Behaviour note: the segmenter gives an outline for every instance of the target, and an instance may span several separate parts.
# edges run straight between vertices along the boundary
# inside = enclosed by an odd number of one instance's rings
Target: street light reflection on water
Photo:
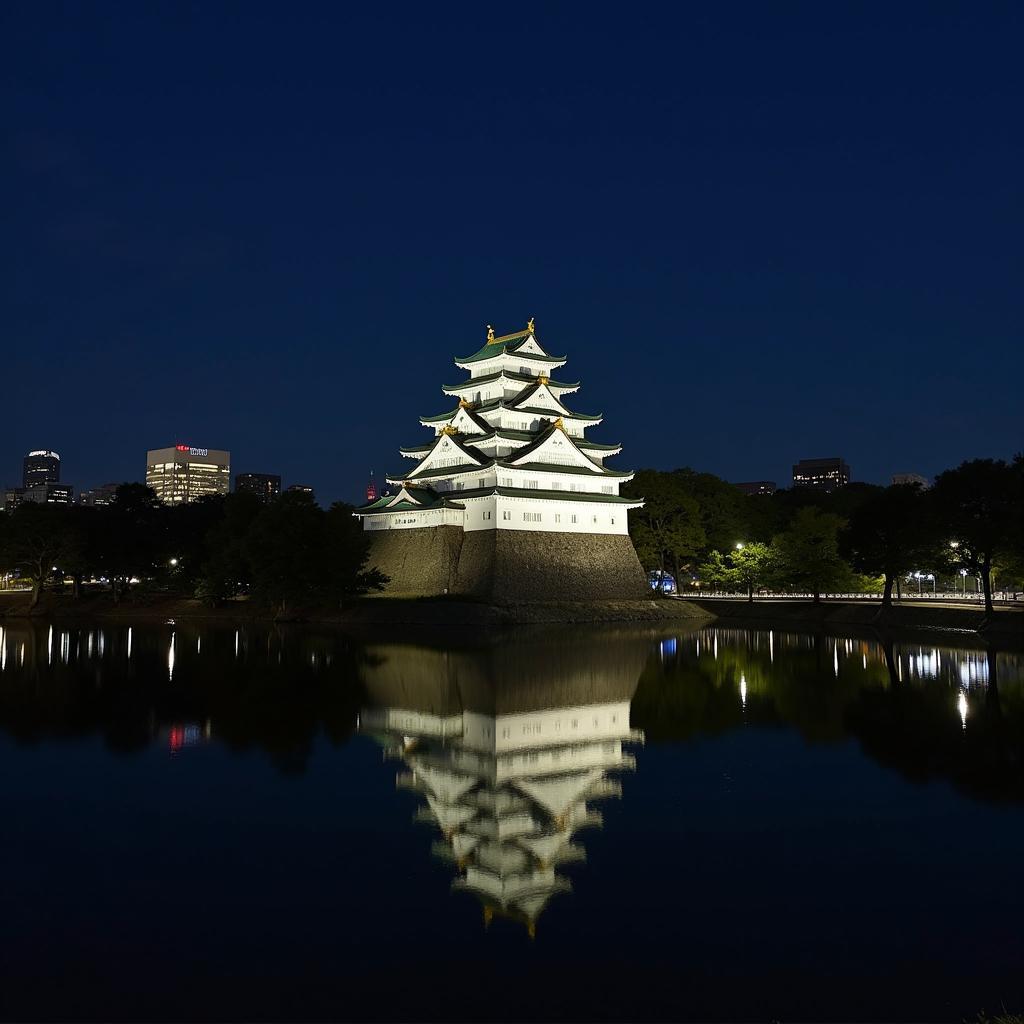
[[[105,894],[115,920],[126,920],[132,892],[201,890],[221,949],[239,943],[237,909],[260,884],[281,936],[314,927],[322,905],[350,915],[351,957],[395,955],[393,922],[415,904],[421,910],[416,941],[444,942],[468,958],[501,952],[532,985],[538,953],[551,954],[567,971],[606,952],[610,936],[632,929],[616,961],[633,983],[658,955],[687,956],[711,929],[705,969],[725,979],[736,964],[714,951],[729,946],[737,920],[769,950],[780,932],[788,950],[804,947],[808,926],[819,927],[815,948],[836,949],[854,929],[868,971],[891,980],[891,957],[872,958],[871,929],[892,927],[887,906],[931,896],[915,868],[936,834],[969,837],[980,820],[1002,858],[1015,850],[1009,822],[1024,806],[1019,760],[1024,666],[1021,654],[954,645],[715,627],[671,631],[539,629],[510,637],[388,642],[254,625],[209,628],[177,623],[59,629],[28,623],[0,624],[0,729],[20,738],[0,748],[26,770],[10,811],[80,800],[108,824],[123,816],[121,775],[159,795],[159,808],[142,801],[125,827],[139,844],[165,842],[168,819],[200,847],[218,851],[212,879],[156,856],[136,858]],[[859,863],[878,863],[883,851],[893,869],[859,887],[857,878],[843,882],[873,913],[822,923],[819,892],[833,879],[826,866],[853,850]],[[783,842],[758,847],[771,887],[737,879],[736,854],[784,828],[819,845],[799,857]],[[990,942],[963,898],[930,923],[944,939],[968,932]],[[123,960],[133,953],[102,920],[87,927]],[[663,928],[665,914],[690,915],[701,927],[691,938]],[[82,956],[82,935],[53,939],[56,957]],[[800,979],[805,987],[830,970],[824,951]],[[43,896],[9,893],[27,919]],[[363,890],[355,900],[347,887],[322,880],[358,876]],[[58,904],[71,898],[59,876],[51,884]],[[85,865],[101,859],[81,835]],[[316,844],[295,844],[295,834],[318,836]],[[290,964],[283,939],[275,963]],[[699,877],[699,886],[680,886],[680,877]]]

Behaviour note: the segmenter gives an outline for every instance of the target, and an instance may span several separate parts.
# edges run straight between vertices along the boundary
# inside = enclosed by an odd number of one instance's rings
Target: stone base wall
[[[650,591],[630,538],[623,535],[600,535],[491,530],[466,533],[456,526],[427,529],[390,531],[372,536],[369,565],[378,567],[392,579],[385,592],[399,596],[437,596],[444,593],[475,598],[497,604],[529,604],[563,600],[582,601],[634,600],[650,597]]]

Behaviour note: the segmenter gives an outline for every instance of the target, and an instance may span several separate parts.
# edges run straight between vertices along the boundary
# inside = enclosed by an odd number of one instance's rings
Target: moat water
[[[71,628],[5,623],[0,631],[0,879],[0,1019],[468,1019],[963,1020],[1024,1006],[1024,656],[942,643],[894,643],[712,627],[679,632],[557,627],[507,635],[362,639],[313,632],[164,625]]]

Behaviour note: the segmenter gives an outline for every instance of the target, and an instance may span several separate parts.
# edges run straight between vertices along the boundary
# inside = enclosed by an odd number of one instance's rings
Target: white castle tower
[[[550,355],[538,342],[532,318],[524,330],[496,338],[491,327],[485,344],[474,354],[454,359],[457,366],[470,372],[466,381],[441,387],[457,403],[447,412],[420,418],[421,424],[435,431],[431,442],[402,449],[400,454],[417,462],[413,469],[387,478],[394,491],[357,510],[365,530],[390,535],[387,541],[375,538],[371,561],[392,578],[391,591],[411,593],[467,593],[527,600],[543,597],[544,585],[531,588],[512,578],[528,564],[547,564],[546,577],[577,570],[590,575],[584,598],[643,597],[646,592],[640,567],[628,536],[627,510],[642,506],[642,500],[621,496],[619,487],[634,474],[606,467],[605,460],[621,451],[621,445],[596,443],[585,438],[586,429],[602,422],[602,416],[573,412],[563,401],[581,385],[554,380],[550,374],[565,364],[566,357]],[[463,536],[440,539],[422,534],[447,527]],[[419,534],[399,541],[394,533]]]

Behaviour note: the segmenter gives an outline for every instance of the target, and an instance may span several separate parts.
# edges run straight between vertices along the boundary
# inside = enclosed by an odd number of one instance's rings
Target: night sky
[[[323,501],[360,498],[369,470],[398,472],[412,465],[396,448],[429,438],[416,419],[452,407],[438,388],[463,377],[450,359],[477,350],[490,322],[503,334],[536,317],[539,341],[570,359],[559,378],[584,382],[569,406],[607,417],[592,438],[626,445],[616,468],[696,466],[732,480],[787,479],[795,458],[844,455],[857,479],[885,483],[892,472],[932,474],[972,456],[1008,457],[1022,447],[1024,95],[1021,4],[706,4],[652,6],[384,5],[218,3],[7,3],[0,6],[4,206],[0,287],[0,481],[18,484],[23,453],[50,446],[63,454],[64,478],[80,487],[144,476],[145,449],[181,442],[233,451],[232,471],[281,472],[285,483],[311,482]]]

